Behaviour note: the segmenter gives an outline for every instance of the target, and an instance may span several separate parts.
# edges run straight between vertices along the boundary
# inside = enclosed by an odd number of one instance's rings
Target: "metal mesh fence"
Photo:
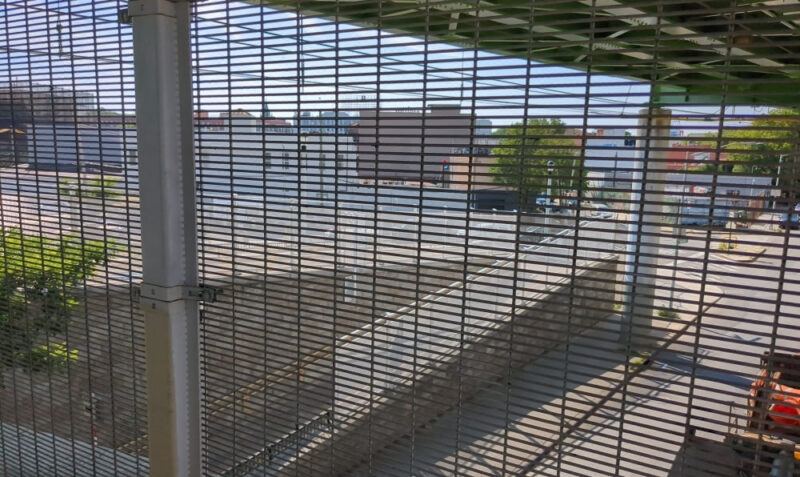
[[[795,440],[797,422],[782,426],[750,399],[752,393],[782,400],[768,375],[765,389],[753,387],[769,356],[797,353],[797,242],[785,213],[796,205],[797,97],[785,94],[797,72],[796,5],[666,2],[533,2],[517,4],[430,2],[275,2],[267,6],[204,1],[194,15],[196,146],[202,276],[225,288],[224,299],[203,308],[204,464],[207,472],[225,475],[499,475],[702,475],[702,465],[723,473],[774,468]]]
[[[141,278],[136,141],[129,31],[116,20],[120,2],[41,2],[4,2],[0,9],[0,162],[0,362],[0,474],[11,476],[44,475],[146,475],[148,470],[145,433],[146,419],[142,322],[131,284]]]
[[[303,475],[794,475],[800,467],[800,365],[799,146],[800,7],[793,2],[559,1],[506,2],[279,0],[267,2],[192,1],[191,42],[194,156],[195,210],[199,280],[215,297],[200,304],[200,354],[180,358],[200,366],[203,473],[222,476]],[[149,473],[143,325],[134,284],[142,280],[139,200],[151,177],[139,179],[140,148],[135,126],[154,122],[134,115],[133,80],[147,60],[135,58],[122,2],[6,2],[0,39],[0,255],[3,275],[0,293],[0,473],[10,475],[132,475]],[[141,211],[146,225],[166,216],[152,206]],[[194,244],[187,241],[183,256],[194,266]],[[157,92],[138,92],[152,105]]]

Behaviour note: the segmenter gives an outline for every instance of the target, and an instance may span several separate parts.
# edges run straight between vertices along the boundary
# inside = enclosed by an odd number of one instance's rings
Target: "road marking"
[[[741,274],[742,270],[741,270],[736,266],[717,264],[711,263],[710,262],[709,267],[710,268],[716,269],[711,271],[723,271],[733,273],[737,273]]]
[[[720,260],[736,264],[741,266],[743,263],[713,252],[709,254],[709,262],[712,263],[716,261]],[[685,257],[679,257],[681,261],[693,261],[696,263],[702,263],[702,260],[697,259],[703,259],[705,255],[705,251],[699,251]]]
[[[714,274],[709,273],[706,278],[706,282],[716,284],[723,285],[726,283],[715,277]],[[700,281],[703,279],[702,275],[699,271],[695,272],[682,271],[683,274]]]
[[[708,269],[709,273],[724,271],[725,272],[738,273],[742,273],[742,264],[733,260],[725,259],[726,264],[712,261],[708,261]],[[679,263],[679,270],[683,271],[684,267],[687,265],[697,265],[697,267],[691,267],[691,271],[685,271],[685,273],[690,273],[699,272],[704,262],[700,261],[680,260]]]
[[[717,260],[721,260],[732,263],[737,264],[737,266],[742,266],[749,262],[740,262],[727,257],[724,255],[717,254],[714,258]]]

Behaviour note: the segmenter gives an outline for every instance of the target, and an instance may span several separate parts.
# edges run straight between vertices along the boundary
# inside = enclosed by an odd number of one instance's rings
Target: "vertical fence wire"
[[[203,470],[210,475],[498,475],[643,475],[766,474],[789,464],[798,441],[800,297],[797,191],[800,51],[797,5],[791,3],[601,2],[536,1],[524,4],[298,1],[233,2],[210,0],[193,4],[192,47],[199,265],[202,283],[219,293],[201,306],[201,350]],[[142,323],[134,284],[141,279],[137,163],[130,28],[120,20],[124,2],[5,2],[0,45],[0,273],[0,470],[5,475],[146,475],[148,471]]]

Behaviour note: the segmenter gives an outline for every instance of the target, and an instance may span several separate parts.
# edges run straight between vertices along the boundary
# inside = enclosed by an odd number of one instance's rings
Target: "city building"
[[[295,116],[295,125],[300,128],[301,132],[307,134],[313,133],[332,134],[346,134],[347,130],[360,120],[356,114],[343,111],[326,111],[314,113],[308,111],[304,111]]]
[[[135,171],[138,160],[136,129],[104,124],[59,123],[33,122],[25,126],[27,138],[27,153],[30,158],[28,162],[30,167],[46,170],[54,170],[75,171],[79,169],[88,170],[101,170],[120,173],[128,166],[131,172]]]
[[[357,183],[355,159],[355,142],[352,135],[321,132],[312,128],[299,133],[297,127],[281,119],[266,119],[239,113],[230,117],[200,118],[201,126],[196,132],[196,137],[200,172],[198,179],[202,188],[209,191],[230,191],[233,187],[239,194],[268,194],[273,197],[281,197],[287,200],[302,198],[321,200],[328,199],[338,187],[343,187]],[[235,182],[231,182],[231,171],[213,166],[229,160],[235,169]]]
[[[90,92],[73,90],[69,88],[38,83],[23,83],[15,82],[5,86],[0,86],[0,127],[6,126],[12,122],[18,126],[30,122],[75,122],[97,113],[95,95]]]
[[[634,162],[636,155],[635,145],[631,136],[627,134],[625,129],[597,129],[592,133],[587,133],[585,145],[585,158],[584,167],[590,171],[597,172],[607,172],[631,170],[634,166]]]
[[[692,169],[714,161],[721,161],[723,162],[728,160],[728,153],[719,151],[709,145],[705,145],[678,143],[672,143],[667,159],[668,160],[667,167],[670,170]]]
[[[492,146],[491,123],[485,120],[479,124],[470,115],[462,112],[459,105],[433,104],[425,111],[362,110],[357,127],[358,153],[358,177],[371,179],[439,183],[446,181],[449,174],[447,167],[450,158],[471,155],[486,156]]]

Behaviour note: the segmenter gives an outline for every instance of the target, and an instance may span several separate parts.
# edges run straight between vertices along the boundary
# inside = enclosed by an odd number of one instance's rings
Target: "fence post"
[[[200,476],[200,405],[198,303],[194,293],[184,293],[191,287],[197,287],[196,213],[194,183],[191,66],[189,35],[190,7],[187,1],[149,0],[130,0],[128,13],[133,25],[133,36],[140,194],[143,281],[141,287],[141,308],[145,324],[149,454],[151,476]]]

